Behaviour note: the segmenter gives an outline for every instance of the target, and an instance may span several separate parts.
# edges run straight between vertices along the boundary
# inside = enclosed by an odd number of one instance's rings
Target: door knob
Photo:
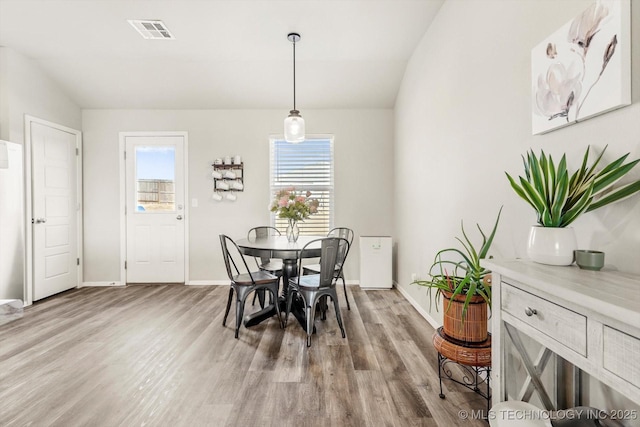
[[[183,216],[182,218],[182,215],[179,215],[175,218],[178,220],[182,220]]]
[[[46,223],[46,218],[36,218],[35,223]]]

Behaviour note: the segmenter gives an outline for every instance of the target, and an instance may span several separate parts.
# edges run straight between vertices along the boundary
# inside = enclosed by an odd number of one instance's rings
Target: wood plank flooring
[[[437,355],[431,343],[433,329],[396,290],[363,291],[358,286],[348,286],[352,310],[341,309],[347,337],[343,340],[332,309],[327,313],[327,321],[317,320],[311,348],[306,347],[305,333],[292,316],[283,331],[274,317],[253,328],[241,327],[239,339],[233,339],[233,306],[226,327],[221,325],[228,292],[228,286],[135,285],[111,288],[85,288],[69,291],[26,308],[22,318],[0,326],[0,426],[373,426],[487,426],[485,421],[461,420],[457,412],[485,409],[485,399],[451,382],[444,382],[446,399],[439,399]],[[248,301],[247,312],[255,310]]]

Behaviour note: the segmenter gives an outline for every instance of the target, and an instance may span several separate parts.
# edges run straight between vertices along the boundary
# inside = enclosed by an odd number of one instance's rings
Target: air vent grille
[[[164,40],[175,39],[175,38],[171,33],[163,22],[159,20],[127,20],[138,32],[143,38],[148,39],[160,39]]]

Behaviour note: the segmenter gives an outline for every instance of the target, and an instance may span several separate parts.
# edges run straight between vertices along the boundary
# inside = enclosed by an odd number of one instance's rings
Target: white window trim
[[[328,134],[306,134],[305,140],[321,139],[330,141],[331,159],[332,165],[331,163],[330,181],[329,185],[326,187],[329,193],[329,197],[331,201],[331,205],[329,211],[329,216],[328,231],[334,228],[335,218],[335,187],[334,183],[335,173],[335,139],[334,135]],[[273,172],[272,168],[273,164],[272,153],[272,146],[275,141],[284,141],[284,136],[281,134],[277,135],[269,135],[269,175],[270,203],[273,199],[274,195],[278,188],[273,186],[272,177],[273,179]],[[276,213],[270,213],[270,224],[275,227],[276,224]],[[302,142],[298,144],[305,144]]]

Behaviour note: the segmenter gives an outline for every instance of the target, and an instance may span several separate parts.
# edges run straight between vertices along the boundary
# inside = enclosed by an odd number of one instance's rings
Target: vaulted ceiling
[[[0,0],[0,46],[8,47],[33,60],[64,89],[81,108],[210,109],[291,108],[293,87],[292,78],[292,46],[285,36],[294,30],[303,37],[296,47],[297,103],[300,108],[388,108],[393,106],[407,62],[444,0],[56,0]],[[145,40],[128,24],[127,19],[158,19],[164,21],[176,40]]]

